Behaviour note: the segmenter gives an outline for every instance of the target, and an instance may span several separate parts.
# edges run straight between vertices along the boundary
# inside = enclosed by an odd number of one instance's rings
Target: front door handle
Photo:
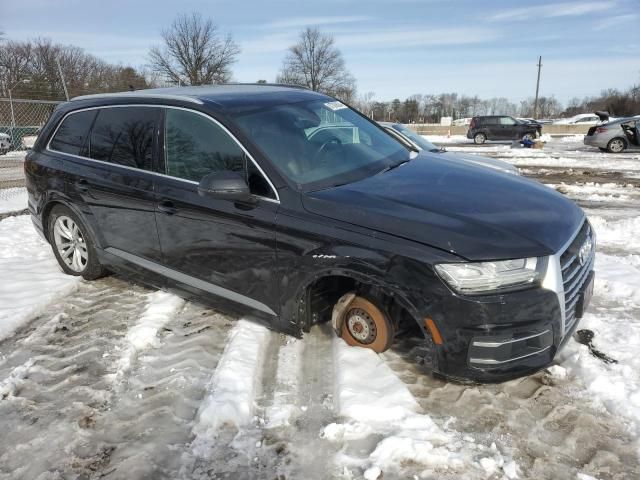
[[[75,185],[77,189],[78,190],[82,192],[87,192],[89,189],[89,184],[86,179],[81,179],[77,181],[76,180]]]
[[[172,215],[178,212],[178,210],[175,206],[173,202],[169,200],[163,200],[158,203],[157,209],[160,211],[168,215]]]

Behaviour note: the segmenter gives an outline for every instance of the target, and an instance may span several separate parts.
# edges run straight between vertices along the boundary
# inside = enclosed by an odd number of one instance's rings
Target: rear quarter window
[[[89,110],[70,114],[65,117],[54,135],[50,143],[50,148],[53,150],[74,155],[82,155],[91,126],[96,115],[96,110]]]

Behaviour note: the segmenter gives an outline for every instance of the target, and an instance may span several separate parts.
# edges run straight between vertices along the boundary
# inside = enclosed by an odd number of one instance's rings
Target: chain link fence
[[[35,100],[0,98],[0,154],[5,154],[8,152],[21,151],[31,147],[35,138],[39,130],[45,123],[55,108],[61,102],[53,101]]]
[[[25,182],[23,168],[24,157],[28,148],[32,147],[39,130],[45,123],[55,108],[60,102],[54,101],[0,98],[0,202],[4,201],[4,203],[17,194],[18,190],[23,190]]]

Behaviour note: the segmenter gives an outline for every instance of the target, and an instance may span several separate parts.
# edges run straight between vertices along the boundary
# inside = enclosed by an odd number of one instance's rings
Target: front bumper
[[[545,276],[541,287],[498,295],[477,297],[463,297],[449,291],[437,302],[431,305],[431,317],[437,326],[443,342],[436,346],[433,367],[435,371],[448,377],[486,382],[502,381],[532,373],[551,364],[557,354],[578,327],[580,317],[588,303],[593,282],[593,270],[595,255],[595,237],[587,221],[558,254],[550,257]],[[588,241],[591,248],[585,252],[582,248]]]
[[[563,339],[563,320],[559,301],[555,292],[540,288],[490,297],[474,298],[451,295],[441,301],[437,312],[432,317],[442,337],[442,344],[437,346],[433,366],[435,371],[447,377],[485,382],[501,381],[531,373],[550,364],[561,346]]]

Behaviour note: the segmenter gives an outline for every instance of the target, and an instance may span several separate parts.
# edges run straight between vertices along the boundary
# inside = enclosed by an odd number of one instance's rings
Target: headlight
[[[547,261],[547,257],[539,258],[530,258],[491,262],[477,262],[437,264],[434,269],[448,285],[458,293],[469,294],[489,293],[519,287],[533,285],[539,283],[543,276]]]

